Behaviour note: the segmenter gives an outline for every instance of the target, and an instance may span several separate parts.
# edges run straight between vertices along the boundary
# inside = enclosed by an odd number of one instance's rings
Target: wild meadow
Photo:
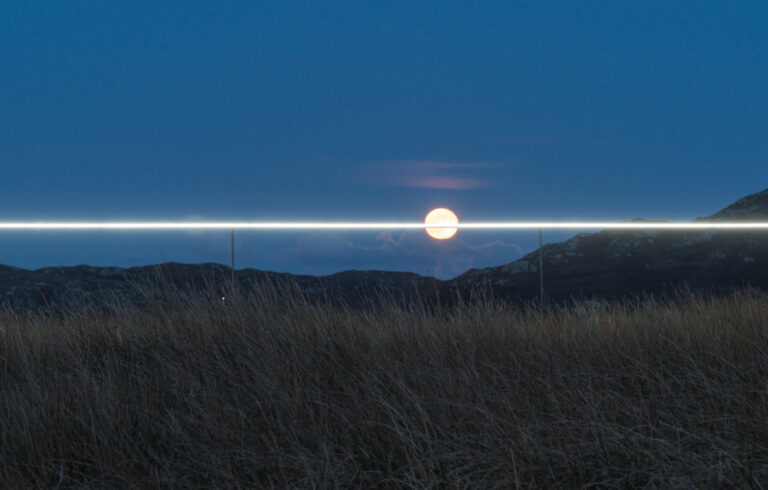
[[[312,302],[290,287],[261,287],[229,294],[225,303],[218,292],[167,292],[162,302],[149,295],[143,307],[115,298],[105,307],[75,302],[66,308],[23,311],[7,307],[0,313],[0,484],[3,488],[134,487],[413,488],[768,487],[768,294],[750,289],[719,298],[693,296],[662,301],[648,298],[614,302],[587,301],[546,309],[543,327],[537,308],[487,298],[436,307],[417,299],[385,299],[368,307]]]

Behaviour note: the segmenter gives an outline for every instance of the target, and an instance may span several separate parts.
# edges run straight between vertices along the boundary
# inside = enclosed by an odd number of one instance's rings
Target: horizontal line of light
[[[461,223],[454,225],[427,225],[421,222],[60,222],[40,221],[38,222],[0,222],[0,230],[234,230],[368,230],[444,228],[502,230],[557,229],[662,229],[674,230],[699,229],[768,229],[768,222],[603,222],[559,222],[555,221],[539,222],[491,222]]]

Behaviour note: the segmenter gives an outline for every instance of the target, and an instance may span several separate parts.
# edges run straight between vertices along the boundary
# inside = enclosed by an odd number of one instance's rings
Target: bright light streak
[[[572,221],[520,222],[491,222],[461,223],[442,226],[420,222],[218,222],[160,222],[144,221],[122,222],[64,222],[39,221],[35,222],[0,222],[0,230],[151,230],[165,231],[178,230],[370,230],[448,228],[498,230],[563,229],[646,229],[669,230],[732,229],[741,230],[768,229],[768,222],[604,222]]]

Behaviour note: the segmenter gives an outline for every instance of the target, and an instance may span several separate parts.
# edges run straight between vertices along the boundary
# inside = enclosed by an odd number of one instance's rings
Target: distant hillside
[[[28,270],[0,265],[0,304],[9,303],[18,307],[33,308],[47,303],[58,304],[81,298],[96,300],[114,295],[139,303],[151,288],[150,296],[157,296],[162,291],[163,283],[198,290],[212,290],[225,295],[231,288],[231,269],[221,264],[184,264],[172,262],[148,266],[126,268],[110,267],[97,267],[84,265],[69,267],[51,267],[34,270]],[[412,273],[373,271],[346,271],[324,277],[268,272],[251,269],[237,270],[237,280],[240,288],[247,290],[258,284],[270,284],[280,287],[297,286],[311,298],[339,300],[357,304],[375,299],[381,292],[389,292],[397,295],[426,292],[433,295],[440,287],[440,281]]]
[[[582,297],[615,298],[638,293],[663,294],[678,291],[724,292],[746,285],[768,288],[768,231],[659,231],[611,230],[594,233],[581,233],[564,242],[545,245],[543,249],[545,282],[548,299],[559,300]],[[312,298],[342,300],[355,304],[375,300],[382,292],[403,296],[418,294],[429,299],[439,295],[442,299],[454,297],[458,291],[465,297],[479,291],[491,292],[498,297],[524,301],[538,295],[538,250],[511,263],[495,267],[471,270],[452,280],[444,281],[411,273],[376,271],[347,271],[323,277],[285,274],[246,269],[237,271],[239,286],[247,289],[260,282],[284,285],[290,280]],[[50,267],[33,271],[0,265],[0,302],[31,308],[48,303],[59,304],[69,299],[82,297],[96,299],[116,295],[139,302],[141,295],[137,285],[163,281],[199,289],[208,286],[224,292],[230,285],[230,269],[220,264],[167,264],[127,268],[81,266],[69,267]],[[739,200],[720,211],[695,221],[750,221],[768,219],[768,189]]]
[[[561,243],[550,244],[543,247],[544,274],[547,293],[553,299],[565,299],[583,296],[616,297],[642,292],[651,293],[665,293],[682,290],[722,292],[748,284],[760,287],[768,287],[768,233],[764,231],[662,231],[611,230],[595,233],[583,233]],[[496,267],[471,270],[453,280],[464,290],[485,287],[504,297],[522,297],[537,294],[539,254],[537,250],[512,263]],[[768,189],[741,199],[720,211],[695,221],[752,221],[768,219]]]

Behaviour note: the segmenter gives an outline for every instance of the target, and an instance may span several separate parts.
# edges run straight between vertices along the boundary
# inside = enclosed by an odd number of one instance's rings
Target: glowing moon
[[[452,225],[456,225],[459,223],[458,218],[454,212],[446,208],[436,208],[428,213],[425,219],[425,225],[437,225],[441,226]],[[425,231],[431,237],[439,240],[443,240],[451,238],[457,233],[458,228],[426,228]]]

